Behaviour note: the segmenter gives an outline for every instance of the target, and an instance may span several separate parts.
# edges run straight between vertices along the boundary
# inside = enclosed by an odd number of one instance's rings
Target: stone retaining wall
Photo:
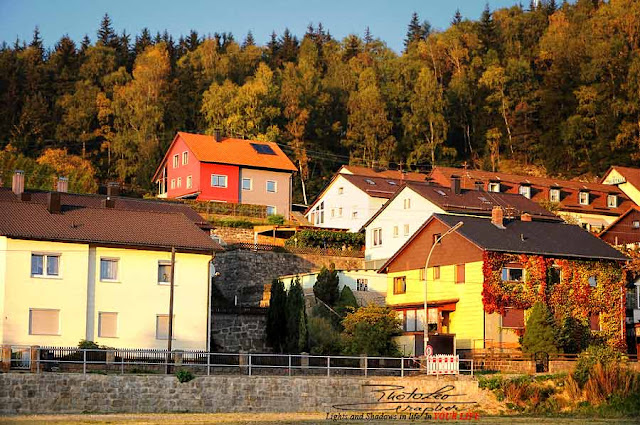
[[[212,318],[212,334],[211,334],[213,346],[211,350],[217,352],[224,352],[237,353],[243,351],[254,353],[266,353],[271,351],[271,348],[266,345],[266,308],[264,313],[251,313],[229,309],[229,311],[219,312],[214,310]]]
[[[414,407],[436,406],[445,400],[444,406],[458,405],[460,413],[472,410],[496,413],[503,409],[491,392],[479,389],[476,381],[468,377],[446,379],[433,377],[381,378],[296,377],[234,376],[199,377],[187,383],[181,383],[173,376],[106,375],[49,373],[33,374],[8,373],[0,375],[0,414],[105,413],[208,412],[322,412],[343,413],[348,410],[373,411],[372,405],[381,408],[382,404],[362,404],[378,402],[386,387],[386,396],[390,395],[390,386],[401,386],[405,389],[396,388],[396,394],[414,392],[413,401],[416,397],[433,394],[422,400],[433,401],[433,404],[402,402],[405,404],[387,404],[383,407],[410,405]],[[405,396],[404,401],[412,397]]]

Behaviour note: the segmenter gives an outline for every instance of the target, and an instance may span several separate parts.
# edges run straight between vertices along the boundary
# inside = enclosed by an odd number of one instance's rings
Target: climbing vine
[[[526,309],[531,308],[535,302],[540,301],[547,305],[559,321],[567,314],[587,324],[592,315],[599,315],[601,329],[597,334],[612,345],[618,347],[624,344],[620,329],[625,313],[625,273],[619,263],[608,261],[588,261],[547,258],[535,255],[511,254],[485,252],[483,266],[484,283],[483,288],[483,304],[486,312],[504,314],[507,307]],[[525,277],[522,282],[503,281],[502,270],[505,266],[517,264],[524,269]]]

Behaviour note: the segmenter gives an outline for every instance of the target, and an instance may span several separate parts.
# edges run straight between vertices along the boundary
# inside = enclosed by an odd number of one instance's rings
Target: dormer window
[[[549,200],[552,202],[560,202],[560,189],[558,188],[551,188],[549,194]]]
[[[580,205],[589,205],[589,192],[585,191],[580,191],[579,194],[579,201]]]
[[[617,208],[618,206],[618,196],[615,194],[609,194],[607,197],[607,207],[612,208]]]
[[[527,185],[520,185],[519,190],[519,194],[529,199],[531,198],[531,186]]]
[[[370,185],[374,185],[376,184],[373,180],[367,179],[365,179],[365,182]]]
[[[488,185],[488,191],[491,192],[500,192],[500,183],[498,182],[490,182]]]

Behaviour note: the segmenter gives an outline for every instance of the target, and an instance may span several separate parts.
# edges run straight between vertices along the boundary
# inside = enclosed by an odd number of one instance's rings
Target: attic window
[[[373,181],[369,179],[365,179],[365,182],[370,185],[374,185],[377,184]]]
[[[491,192],[500,192],[500,183],[498,182],[490,182],[488,185],[488,191]]]
[[[444,192],[440,190],[436,190],[436,192],[442,196],[446,196],[445,192]]]
[[[560,189],[556,188],[551,188],[549,194],[549,200],[552,202],[560,202]]]
[[[609,194],[607,197],[607,207],[612,208],[617,208],[618,206],[618,196],[615,194]]]
[[[276,155],[276,154],[270,146],[265,144],[251,143],[250,145],[252,146],[255,151],[259,154],[272,155]]]
[[[579,194],[579,201],[580,205],[589,205],[589,192],[585,191],[580,191]]]
[[[528,185],[523,185],[525,184],[519,186],[519,194],[529,199],[531,198],[531,187]]]
[[[397,185],[397,183],[393,181],[386,181],[391,185],[395,185],[393,186]]]

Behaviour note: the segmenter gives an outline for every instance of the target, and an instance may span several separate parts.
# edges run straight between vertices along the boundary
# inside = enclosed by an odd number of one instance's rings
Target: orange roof
[[[640,189],[640,169],[636,168],[617,166],[611,166],[605,175],[601,180],[601,184],[602,183],[611,170],[615,170],[624,177],[626,181],[635,187]]]

